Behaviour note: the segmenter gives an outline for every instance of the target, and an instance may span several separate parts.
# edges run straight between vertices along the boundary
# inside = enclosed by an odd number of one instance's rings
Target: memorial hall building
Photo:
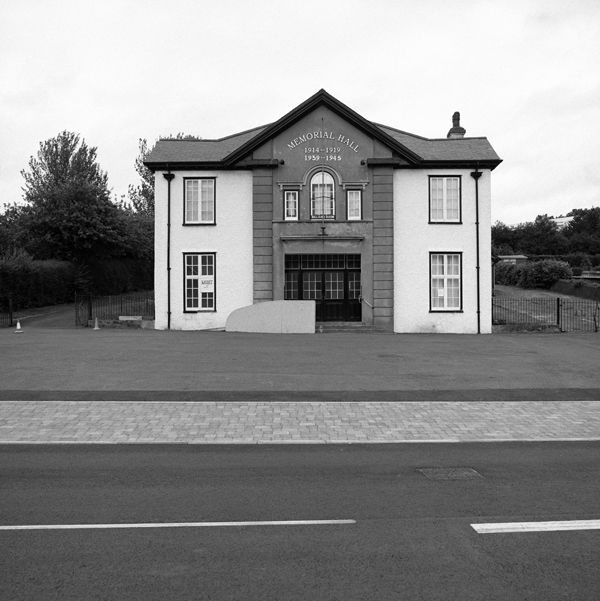
[[[159,329],[200,330],[225,328],[231,315],[244,308],[260,309],[260,320],[268,320],[273,306],[273,320],[293,316],[298,307],[310,307],[314,326],[324,322],[350,322],[398,333],[491,333],[491,172],[502,162],[485,137],[466,137],[457,112],[453,114],[451,130],[444,137],[430,139],[370,121],[322,90],[271,124],[214,140],[160,139],[144,162],[155,174],[155,327]]]

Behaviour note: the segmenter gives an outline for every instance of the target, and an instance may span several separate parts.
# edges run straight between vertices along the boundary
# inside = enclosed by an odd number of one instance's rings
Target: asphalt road
[[[358,600],[597,601],[600,597],[600,530],[494,534],[477,534],[472,523],[600,519],[600,443],[544,443],[297,446],[0,446],[0,525],[352,519],[353,524],[73,530],[0,531],[0,599],[79,600]],[[431,480],[418,469],[432,467],[470,467],[481,476],[457,480]]]

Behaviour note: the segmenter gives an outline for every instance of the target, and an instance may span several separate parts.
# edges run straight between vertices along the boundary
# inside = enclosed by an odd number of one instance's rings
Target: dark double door
[[[361,321],[360,281],[361,277],[360,262],[360,255],[317,255],[317,260],[302,260],[303,257],[314,257],[315,255],[292,255],[291,257],[299,257],[298,261],[288,261],[286,255],[286,274],[285,299],[316,300],[316,321]]]

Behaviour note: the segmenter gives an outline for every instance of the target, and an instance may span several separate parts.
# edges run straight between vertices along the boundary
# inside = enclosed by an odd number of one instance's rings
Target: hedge
[[[0,257],[0,309],[8,307],[8,299],[12,298],[13,310],[72,302],[75,291],[100,295],[117,294],[139,290],[153,289],[153,267],[151,262],[132,259],[112,259],[94,263],[88,266],[77,266],[67,261],[49,260],[40,261],[32,259],[27,253],[19,252]]]
[[[507,263],[498,263],[495,268],[496,280],[496,284],[518,286],[524,288],[549,288],[554,284],[561,279],[570,279],[572,276],[572,271],[568,263],[563,261],[547,260],[540,260],[540,261],[521,263],[517,264]]]
[[[558,255],[526,255],[530,261],[553,260],[567,262],[572,267],[578,267],[586,270],[595,267],[600,266],[600,254],[574,253]]]
[[[20,309],[71,302],[73,298],[76,268],[69,262],[56,260],[36,261],[23,254],[0,257],[0,303],[5,309],[8,304],[8,299],[12,297],[13,309]]]

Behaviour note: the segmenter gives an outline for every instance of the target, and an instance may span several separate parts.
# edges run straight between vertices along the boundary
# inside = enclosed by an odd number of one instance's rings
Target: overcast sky
[[[97,149],[100,165],[108,174],[113,194],[118,197],[139,180],[133,166],[140,137],[152,143],[161,135],[183,132],[206,138],[220,137],[275,121],[322,87],[367,119],[427,137],[445,137],[457,109],[468,136],[486,136],[504,162],[494,171],[492,182],[492,218],[509,224],[532,220],[539,214],[559,215],[573,209],[600,205],[600,0],[466,0],[308,0],[288,2],[284,0],[174,0],[104,1],[0,0],[0,204],[21,201],[21,173],[41,142],[64,130],[76,132]]]

